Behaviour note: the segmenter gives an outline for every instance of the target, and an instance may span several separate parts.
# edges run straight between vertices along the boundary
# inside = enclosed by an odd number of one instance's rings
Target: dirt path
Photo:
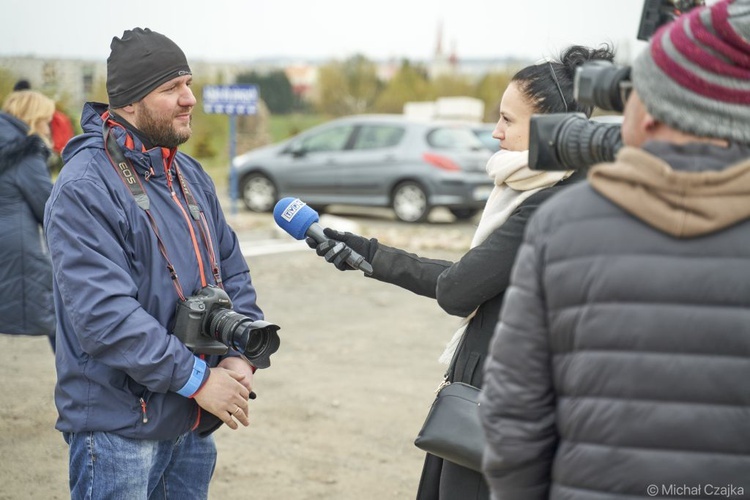
[[[351,499],[414,498],[423,456],[412,444],[445,368],[435,361],[460,320],[444,313],[434,301],[364,277],[358,272],[337,272],[310,251],[252,257],[249,264],[267,320],[281,325],[282,349],[272,357],[272,367],[255,375],[258,397],[251,405],[251,426],[234,432],[225,427],[216,432],[219,460],[210,493],[212,499],[227,500],[251,498],[256,500]],[[0,499],[67,499],[67,447],[54,427],[56,412],[52,399],[55,376],[53,356],[45,339],[0,336],[0,393],[5,401],[0,410]],[[454,250],[429,250],[429,256],[454,259],[461,253]],[[443,232],[454,246],[459,238],[445,227]],[[440,227],[429,227],[427,231],[438,235]]]

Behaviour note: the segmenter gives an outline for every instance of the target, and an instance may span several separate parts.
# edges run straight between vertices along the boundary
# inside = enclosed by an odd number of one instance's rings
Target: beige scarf
[[[588,176],[591,186],[605,197],[639,219],[659,230],[678,238],[690,238],[712,233],[746,219],[750,214],[750,161],[745,159],[721,170],[697,172],[675,170],[663,160],[641,149],[626,147],[620,150],[614,163],[601,164],[591,168]]]
[[[502,150],[495,153],[488,162],[486,168],[495,185],[487,201],[478,226],[471,243],[471,249],[480,244],[496,229],[501,226],[520,205],[525,200],[541,190],[552,186],[571,175],[574,170],[562,171],[548,171],[532,170],[528,168],[528,151],[519,152]],[[449,364],[471,318],[477,313],[475,309],[470,315],[462,319],[459,327],[447,345],[438,361],[444,364]]]

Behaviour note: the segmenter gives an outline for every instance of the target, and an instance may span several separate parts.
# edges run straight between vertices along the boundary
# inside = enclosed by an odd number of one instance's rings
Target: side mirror
[[[301,142],[296,142],[291,145],[290,144],[289,152],[293,157],[298,158],[306,155],[306,151],[304,147]]]

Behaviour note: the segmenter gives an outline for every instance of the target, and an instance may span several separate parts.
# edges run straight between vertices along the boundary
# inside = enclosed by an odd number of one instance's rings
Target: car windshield
[[[470,129],[458,127],[443,127],[436,128],[429,132],[427,136],[427,142],[433,147],[437,149],[448,149],[477,150],[483,148],[483,144]]]

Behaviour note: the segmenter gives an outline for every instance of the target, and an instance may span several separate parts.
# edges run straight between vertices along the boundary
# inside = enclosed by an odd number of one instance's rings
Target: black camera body
[[[637,39],[645,41],[649,39],[660,26],[695,7],[705,5],[705,0],[645,0],[642,12]]]
[[[544,115],[533,115],[530,120],[529,159],[529,168],[536,170],[565,170],[586,168],[600,162],[611,162],[622,145],[622,141],[619,124],[597,122],[589,120],[581,113],[557,113]],[[608,61],[588,61],[577,69],[574,82],[575,101],[583,105],[621,113],[624,109],[627,94],[632,86],[630,79],[631,67],[619,67]],[[694,7],[704,5],[704,0],[645,0],[638,37],[641,41],[648,39],[660,25],[670,21]]]
[[[192,351],[197,354],[216,355],[226,354],[231,347],[258,368],[267,368],[270,364],[270,355],[277,351],[280,344],[277,325],[261,320],[254,321],[247,317],[233,311],[231,300],[223,289],[213,286],[206,286],[193,295],[177,302],[173,331],[178,338]]]
[[[625,89],[630,87],[631,68],[618,66],[608,61],[589,61],[577,68],[574,83],[574,97],[580,103],[586,106],[595,106],[605,110],[620,112],[624,110],[626,95]]]

